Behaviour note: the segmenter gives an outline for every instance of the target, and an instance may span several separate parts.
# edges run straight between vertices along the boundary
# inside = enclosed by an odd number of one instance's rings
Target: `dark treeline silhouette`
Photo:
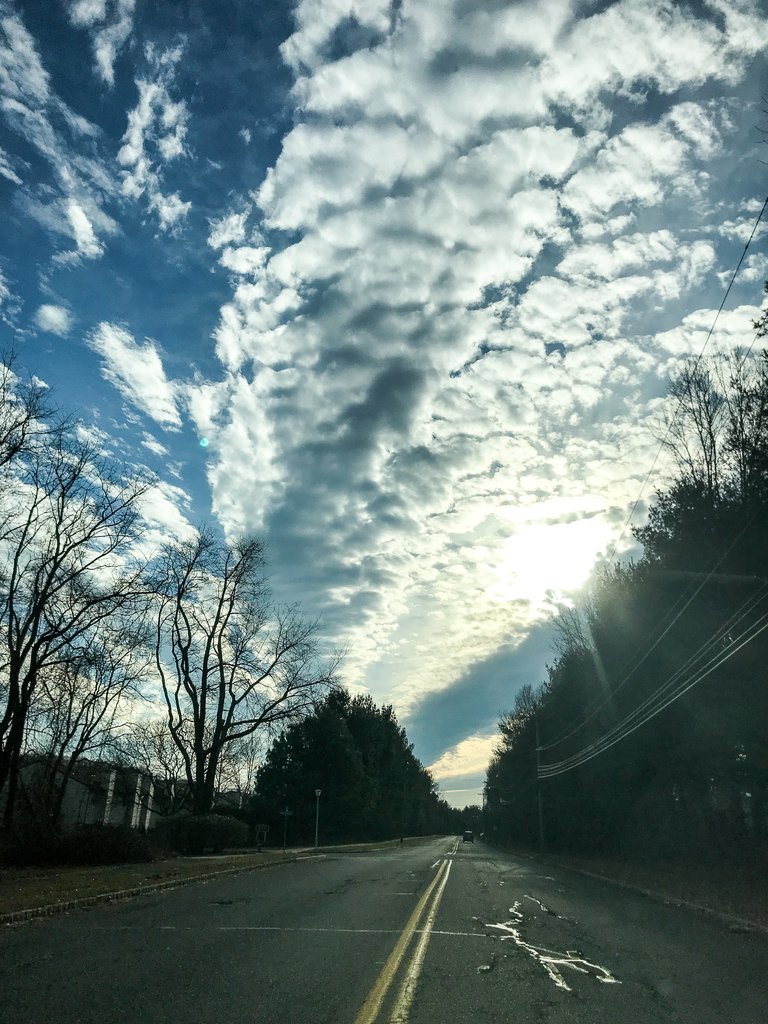
[[[451,832],[461,829],[461,812],[449,807],[436,793],[432,777],[414,755],[404,729],[399,724],[390,705],[379,709],[368,696],[353,696],[340,687],[330,692],[313,713],[284,730],[275,740],[256,775],[255,790],[249,813],[253,821],[269,825],[271,843],[282,841],[284,821],[282,814],[287,808],[289,843],[310,843],[314,842],[316,807],[315,790],[320,789],[320,843],[381,839]]]
[[[554,661],[542,686],[524,688],[500,722],[501,739],[487,771],[485,828],[496,838],[533,847],[543,838],[547,849],[593,855],[728,860],[758,857],[768,841],[768,694],[765,675],[768,652],[768,560],[768,357],[740,353],[687,365],[672,381],[661,441],[674,458],[674,480],[656,495],[644,526],[633,530],[644,549],[640,560],[605,569],[580,607],[560,615]],[[755,325],[759,336],[765,336],[768,313]]]

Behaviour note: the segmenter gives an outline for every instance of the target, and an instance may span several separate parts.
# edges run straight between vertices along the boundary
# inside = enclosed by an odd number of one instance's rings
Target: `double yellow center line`
[[[374,1024],[381,1010],[382,1004],[397,975],[399,968],[414,935],[423,919],[424,923],[418,940],[410,956],[390,1017],[390,1024],[405,1024],[422,967],[439,905],[450,873],[451,861],[444,859],[434,878],[422,895],[398,938],[397,942],[368,995],[355,1020],[355,1024]]]

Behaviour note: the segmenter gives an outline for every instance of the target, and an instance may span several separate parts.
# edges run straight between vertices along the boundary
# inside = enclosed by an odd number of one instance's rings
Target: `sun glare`
[[[497,580],[489,589],[488,595],[495,601],[526,600],[537,605],[547,600],[563,598],[579,589],[586,583],[599,555],[611,540],[608,525],[596,517],[564,523],[532,525],[506,541],[496,570]]]

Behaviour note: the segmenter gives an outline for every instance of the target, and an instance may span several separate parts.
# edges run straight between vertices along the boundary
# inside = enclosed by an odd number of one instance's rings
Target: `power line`
[[[672,614],[673,617],[666,627],[660,632],[630,670],[592,710],[570,729],[539,749],[550,749],[560,744],[574,735],[588,723],[610,701],[615,697],[616,692],[624,686],[679,620],[682,615],[709,581],[744,533],[754,518],[753,514],[699,585],[676,614],[675,610],[685,595],[681,595],[669,610],[656,628],[661,628]],[[618,538],[613,544],[607,560],[609,564],[614,560],[619,545],[624,537],[655,470],[662,452],[683,406],[683,396],[680,396],[672,416],[667,425],[665,433],[657,449],[655,456]],[[695,373],[701,362],[747,253],[768,205],[767,196],[753,225],[751,232],[732,274],[714,319],[694,364],[693,371]],[[666,684],[657,691],[655,695],[644,702],[606,736],[610,736],[647,707],[650,700],[654,700],[673,683],[692,661],[699,657],[702,651],[708,648],[706,643],[699,650]],[[649,719],[645,719],[611,741],[610,747]],[[573,757],[578,757],[597,744],[592,744]],[[742,365],[751,352],[755,339],[743,360]],[[597,756],[606,746],[589,756]],[[659,708],[652,713],[652,717],[664,708]],[[557,764],[541,767],[552,769]],[[571,769],[562,767],[562,772]],[[655,637],[652,631],[649,639]]]
[[[719,568],[752,523],[757,513],[753,513],[701,582],[693,591],[682,607],[636,662],[630,671],[610,691],[581,721],[567,732],[542,746],[542,750],[549,749],[560,744],[577,732],[614,698],[615,694],[627,683],[678,621],[702,590],[711,580]],[[685,592],[677,600],[661,621],[657,628],[661,627],[685,597]]]
[[[609,565],[614,559],[619,545],[623,539],[643,496],[676,421],[683,404],[683,400],[681,396],[657,450],[652,463],[645,477],[639,493],[633,504],[619,536],[613,544],[609,555],[606,561]],[[768,205],[768,196],[767,196],[758,215],[751,232],[728,284],[717,312],[694,364],[693,370],[695,374],[703,357],[734,283],[743,263],[747,252]]]
[[[759,635],[768,627],[768,611],[762,615],[734,639],[730,639],[730,629],[741,621],[765,599],[768,585],[764,585],[759,593],[746,601],[728,621],[707,641],[660,687],[612,729],[577,753],[560,761],[541,765],[539,774],[541,778],[556,776],[580,766],[624,739],[658,714],[708,676]],[[698,675],[688,676],[669,694],[670,689],[686,669],[714,648],[726,636],[729,643],[705,664],[697,669]]]
[[[575,763],[564,766],[556,770],[547,766],[542,766],[541,778],[550,778],[574,769],[609,749],[635,731],[673,703],[718,668],[732,656],[762,633],[768,626],[768,612],[759,620],[759,628],[755,628],[752,634],[685,686],[679,689],[662,704],[649,713],[639,721],[627,729],[625,733],[606,742],[600,749],[596,750]]]
[[[664,697],[669,690],[686,670],[697,662],[722,640],[726,639],[731,646],[739,640],[744,633],[734,641],[730,637],[730,631],[763,601],[768,585],[765,585],[757,595],[747,599],[737,611],[706,641],[672,674],[668,680],[621,721],[602,736],[577,753],[558,762],[544,766],[549,769],[559,768],[579,759],[584,755],[593,751],[600,752],[597,748],[617,734],[616,741],[623,739],[626,733],[621,732],[632,719],[644,713],[648,707]],[[715,656],[715,661],[727,648],[721,648],[720,653]]]

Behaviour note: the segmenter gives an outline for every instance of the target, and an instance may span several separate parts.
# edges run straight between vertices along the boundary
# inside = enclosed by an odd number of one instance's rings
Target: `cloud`
[[[107,12],[107,0],[70,0],[68,10],[71,23],[79,27],[87,27],[105,20]]]
[[[22,184],[22,180],[13,168],[11,158],[0,148],[0,176],[4,177],[8,180],[18,185]]]
[[[0,7],[0,13],[3,15],[0,40],[0,92],[4,97],[22,101],[29,99],[45,105],[50,97],[49,75],[43,67],[33,39],[9,4],[4,1]]]
[[[70,312],[64,307],[51,304],[43,304],[38,309],[35,315],[35,322],[40,329],[63,336],[68,334],[72,324],[72,318]]]
[[[733,238],[750,211],[718,186],[738,127],[729,113],[745,94],[745,71],[766,40],[766,25],[755,2],[713,16],[669,3],[625,0],[590,11],[562,2],[500,6],[361,3],[352,18],[341,0],[301,0],[283,54],[294,71],[295,120],[266,176],[210,223],[209,244],[233,282],[214,336],[224,379],[190,386],[185,397],[198,430],[211,438],[207,467],[215,511],[228,534],[260,529],[268,533],[278,587],[321,612],[328,634],[349,644],[346,678],[414,715],[428,694],[448,694],[472,667],[501,650],[513,651],[579,587],[618,537],[657,448],[654,421],[670,367],[698,346],[721,295],[716,275],[733,257],[716,224],[734,220]],[[435,762],[443,773],[474,771],[490,740],[477,722],[472,749],[457,747]],[[725,317],[723,344],[737,344],[730,320]],[[735,91],[713,103],[713,82]],[[749,299],[743,298],[742,331],[750,331]]]
[[[43,186],[23,181],[20,170],[29,166],[26,161],[0,154],[0,174],[20,187],[19,198],[20,207],[53,233],[74,239],[75,249],[58,255],[58,262],[66,264],[101,255],[104,247],[101,236],[115,233],[118,225],[104,210],[105,201],[117,193],[116,181],[98,153],[99,131],[95,126],[64,103],[51,87],[50,75],[43,65],[35,41],[19,17],[4,0],[0,2],[0,112],[13,133],[22,138],[49,166],[55,184]]]
[[[154,454],[160,457],[167,457],[170,455],[168,448],[151,435],[145,432],[141,441],[141,445],[146,448]]]
[[[221,218],[210,222],[210,231],[207,243],[213,248],[217,250],[229,245],[245,241],[246,235],[246,224],[248,215],[247,211],[232,213]]]
[[[95,69],[104,82],[111,87],[114,83],[114,66],[118,55],[131,36],[135,6],[135,0],[70,0],[68,7],[69,20],[75,27],[88,29],[91,35],[95,64]]]
[[[194,528],[188,518],[191,506],[191,496],[182,488],[159,480],[147,488],[140,501],[140,511],[144,524],[139,545],[141,553],[144,557],[152,557],[171,539],[188,540],[194,535]]]
[[[180,428],[181,418],[177,402],[177,391],[175,385],[167,379],[160,355],[154,342],[148,339],[142,344],[136,341],[124,328],[103,321],[87,339],[88,345],[104,359],[102,374],[128,401],[154,420],[165,429],[172,430]]]
[[[156,213],[161,229],[165,231],[174,229],[189,213],[191,203],[181,199],[178,193],[164,194],[161,188],[162,172],[164,164],[183,156],[189,115],[185,101],[174,101],[169,91],[173,84],[175,68],[182,55],[181,46],[158,52],[149,46],[145,52],[152,78],[137,78],[136,83],[139,95],[138,104],[129,113],[127,126],[118,155],[118,162],[122,169],[122,194],[134,200],[147,196],[149,209]]]
[[[67,204],[66,210],[73,236],[79,253],[86,257],[91,258],[101,255],[103,251],[103,247],[96,237],[92,224],[82,207],[75,200],[70,200]]]
[[[499,740],[498,731],[485,735],[474,735],[467,737],[446,751],[430,765],[429,769],[437,781],[456,778],[462,778],[475,774],[484,774],[494,749]]]

